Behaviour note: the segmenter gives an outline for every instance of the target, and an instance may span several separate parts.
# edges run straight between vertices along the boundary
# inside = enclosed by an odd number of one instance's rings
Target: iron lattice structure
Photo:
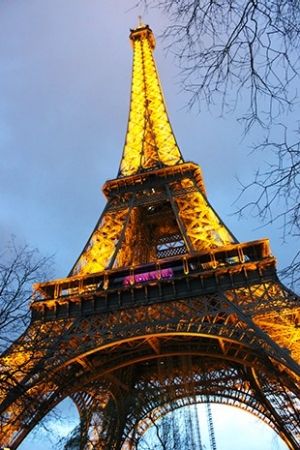
[[[208,201],[200,169],[197,164],[184,161],[171,129],[153,56],[155,42],[151,29],[141,24],[129,34],[134,52],[130,112],[126,141],[117,178],[106,182],[103,188],[107,203],[97,225],[70,274],[67,278],[38,284],[31,305],[32,317],[29,329],[1,356],[1,444],[15,449],[44,416],[66,397],[71,397],[77,406],[81,419],[81,449],[90,448],[84,444],[88,441],[94,448],[107,450],[136,449],[143,435],[153,422],[181,406],[203,402],[225,403],[251,412],[272,427],[283,439],[291,450],[300,448],[299,387],[300,359],[299,297],[282,285],[277,276],[275,258],[271,255],[268,239],[240,244],[218,216]]]

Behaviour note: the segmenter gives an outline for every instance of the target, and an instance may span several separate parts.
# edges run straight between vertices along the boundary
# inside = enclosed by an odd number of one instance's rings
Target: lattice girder
[[[73,274],[80,275],[88,273],[95,273],[103,271],[104,269],[108,267],[115,251],[115,247],[120,238],[124,224],[129,213],[128,207],[127,209],[110,210],[104,211],[104,212],[99,221],[96,228],[88,242],[82,254],[76,263],[72,271]]]
[[[283,387],[282,398],[279,405],[268,404],[269,411],[273,408],[277,416],[272,425],[278,431],[284,418],[288,439],[292,439],[290,430],[296,419],[294,413],[280,413],[283,403],[290,403],[290,394],[286,394],[285,390],[292,392],[295,397],[299,396],[299,374],[295,365],[286,352],[281,350],[264,332],[255,325],[256,318],[275,308],[280,310],[279,303],[280,296],[282,308],[289,309],[292,317],[299,309],[297,299],[287,296],[288,292],[278,284],[269,290],[266,282],[226,291],[191,297],[189,291],[177,293],[178,299],[145,304],[121,306],[117,309],[97,314],[80,315],[74,320],[58,322],[33,322],[33,330],[44,326],[43,334],[52,331],[53,341],[39,350],[47,357],[42,366],[43,354],[39,354],[38,370],[31,365],[23,369],[24,382],[19,380],[28,389],[26,394],[21,396],[13,388],[11,395],[6,397],[6,414],[10,415],[9,424],[14,423],[16,429],[23,430],[22,423],[26,422],[26,432],[37,423],[42,413],[51,409],[51,405],[65,395],[71,395],[72,391],[96,381],[102,386],[101,381],[121,368],[132,367],[164,357],[174,358],[177,354],[215,358],[237,365],[252,368],[258,380],[260,374],[274,373],[275,377],[269,386],[271,399],[278,390],[277,381]],[[14,407],[19,403],[26,406],[26,398],[31,400],[38,415],[34,417],[32,409],[23,408],[19,411]],[[47,396],[50,392],[49,403],[39,410],[40,395]],[[68,385],[71,372],[80,380],[80,387],[73,383],[72,388]],[[174,280],[161,280],[155,283],[162,286],[172,284]],[[14,361],[13,355],[8,354],[5,360],[6,364]],[[263,301],[260,305],[261,292],[268,292]],[[292,404],[295,411],[298,407],[298,403],[293,399]],[[28,410],[33,418],[32,424],[28,422]],[[228,396],[228,403],[233,402],[234,394]],[[285,377],[284,367],[290,372],[289,377]],[[26,347],[22,341],[22,349],[26,357]],[[8,404],[8,400],[12,401],[12,410]],[[268,384],[262,389],[265,395]],[[59,342],[54,340],[54,336],[59,336]],[[127,287],[128,294],[134,287]],[[18,431],[22,439],[24,431]],[[51,373],[51,382],[46,379]],[[38,301],[32,306],[39,307]],[[186,274],[190,284],[192,279]],[[297,430],[292,433],[295,439]],[[247,294],[251,301],[246,301]]]
[[[208,397],[214,401],[219,402],[222,395],[228,398],[228,391],[231,390],[231,396],[234,390],[237,390],[231,402],[237,406],[245,406],[240,402],[239,398],[251,397],[251,391],[248,384],[243,382],[239,375],[239,369],[225,369],[225,365],[222,369],[222,377],[219,371],[209,372],[208,375],[209,380],[214,372],[216,386],[220,386],[218,392],[211,391],[206,387],[208,379],[203,375],[204,363],[202,358],[201,365],[197,365],[197,369],[196,381],[191,372],[188,376],[186,372],[187,366],[183,372],[183,366],[174,365],[167,373],[162,368],[168,361],[163,364],[163,360],[157,363],[158,372],[148,375],[144,374],[142,379],[131,389],[131,394],[125,395],[128,399],[123,401],[135,405],[125,409],[131,410],[130,411],[123,439],[124,443],[122,448],[126,448],[126,442],[133,444],[138,442],[140,437],[144,434],[154,421],[159,419],[169,412],[174,410],[179,407],[207,401]],[[246,403],[251,410],[268,424],[269,419],[263,415],[264,411],[262,404],[260,412],[255,410],[256,402],[252,400],[247,400]],[[96,416],[105,414],[104,407],[99,409],[96,407],[94,411]],[[102,432],[100,426],[98,430],[100,440],[102,440]],[[194,393],[190,388],[187,392],[186,386],[194,386]],[[119,374],[119,378],[124,378],[124,372]],[[242,385],[245,385],[246,392],[243,391]],[[212,361],[210,361],[210,371],[212,367]],[[228,390],[228,382],[232,387]],[[191,371],[195,370],[194,366]],[[219,394],[220,398],[216,399]]]
[[[277,413],[272,407],[270,402],[260,403],[256,400],[260,390],[250,370],[243,367],[222,364],[218,361],[202,358],[195,364],[196,359],[188,355],[178,356],[179,364],[169,360],[159,360],[156,373],[151,375],[150,379],[145,375],[133,391],[135,403],[139,405],[139,415],[133,410],[127,427],[128,431],[127,435],[132,441],[134,431],[136,442],[152,424],[153,418],[158,419],[167,413],[179,407],[195,403],[210,402],[223,403],[225,398],[225,403],[248,410],[259,417],[269,425],[274,428],[273,420]],[[289,399],[282,385],[276,381],[274,388],[274,398],[285,410],[289,404]],[[263,390],[268,386],[272,385],[272,381],[261,374],[261,381]],[[292,432],[295,428],[295,420],[299,427],[298,413],[294,410],[294,419],[289,421]],[[281,393],[285,400],[276,398],[275,391],[279,397]],[[264,393],[271,394],[270,389]],[[283,431],[276,429],[279,434]],[[264,386],[262,381],[265,377]]]
[[[255,376],[255,380],[260,379],[259,384],[250,380],[249,373],[245,374],[245,365],[222,361],[212,352],[211,357],[205,349],[209,347],[206,343],[199,353],[199,345],[195,339],[189,340],[178,338],[174,340],[169,336],[161,346],[162,352],[160,356],[155,355],[152,365],[145,352],[145,346],[139,349],[143,356],[139,356],[140,362],[136,368],[129,372],[145,376],[147,372],[151,375],[150,379],[154,389],[152,393],[166,402],[174,391],[170,386],[176,386],[177,394],[172,396],[174,401],[197,395],[197,401],[215,401],[240,406],[257,415],[281,433],[280,424],[274,417],[274,412],[282,416],[287,427],[293,426],[299,429],[297,422],[298,413],[294,414],[290,411],[286,415],[286,408],[288,404],[293,407],[293,402],[290,402],[290,394],[286,393],[284,386],[284,378],[266,361],[267,366],[265,368],[263,361],[257,366],[257,370],[251,369]],[[72,383],[66,381],[60,388],[64,395],[71,395],[72,391],[82,389],[85,385],[89,387],[93,386],[98,392],[107,391],[108,382],[95,361],[88,366],[95,368],[92,374],[80,369],[80,365],[68,370],[69,374],[72,378]],[[119,351],[128,359],[122,370],[117,368],[111,370],[108,374],[114,374],[114,385],[112,398],[116,398],[116,387],[119,392],[126,379],[125,374],[131,362],[123,348]],[[129,377],[129,386],[123,392],[125,396],[134,394],[136,388],[144,397],[145,403],[139,406],[140,412],[153,406],[153,402],[147,402],[146,392],[142,389],[143,381],[139,378],[138,385],[131,390]],[[193,370],[195,374],[189,383],[184,382],[182,370],[187,364],[182,365],[178,359],[181,351],[183,359],[189,358],[193,363]],[[132,430],[132,420],[137,420],[139,416],[136,409],[130,411],[131,418],[124,429]],[[48,402],[45,398],[42,412],[50,410],[53,405],[51,396]],[[261,403],[262,397],[271,396],[273,401],[277,404],[276,408],[272,407],[272,402]],[[206,360],[207,366],[201,382],[199,378],[199,372]],[[220,380],[220,373],[224,371],[224,367],[228,367],[223,384]],[[163,360],[168,370],[168,375],[163,373],[161,368]],[[130,344],[128,350],[130,354],[135,351],[135,347]],[[27,435],[31,423],[29,422],[25,431]],[[102,359],[102,355],[97,356],[98,364]],[[262,381],[267,373],[267,378],[263,385]],[[108,445],[100,448],[115,448]],[[235,370],[238,376],[231,376]],[[282,392],[279,402],[279,388]],[[107,429],[104,436],[111,433]],[[258,396],[259,385],[262,390]],[[112,355],[117,354],[114,348]],[[189,377],[192,372],[190,366]],[[165,355],[163,350],[166,344]],[[154,363],[159,358],[159,363]],[[211,349],[216,346],[212,344]],[[113,425],[110,421],[109,427]],[[34,402],[38,406],[38,401]],[[230,370],[231,378],[228,371]]]
[[[206,251],[212,248],[224,246],[237,242],[218,217],[201,192],[199,190],[177,197],[175,197],[178,213],[182,221],[187,234],[192,244],[192,249],[195,251]],[[185,180],[188,187],[191,180]]]
[[[91,325],[95,321],[94,329],[99,336],[103,331],[104,341],[109,337],[111,341],[115,340],[117,335],[121,332],[125,339],[137,335],[139,329],[143,330],[143,323],[148,326],[147,319],[151,320],[151,332],[155,334],[160,332],[159,324],[163,320],[167,323],[170,331],[191,331],[199,333],[203,329],[206,334],[212,332],[216,335],[224,332],[226,337],[230,338],[231,334],[238,333],[241,341],[243,334],[251,343],[251,333],[255,333],[249,326],[248,317],[254,317],[253,327],[256,320],[258,321],[260,316],[276,311],[284,311],[285,316],[295,317],[298,311],[298,299],[291,296],[287,290],[279,284],[273,283],[274,296],[268,288],[270,280],[260,283],[248,284],[248,288],[242,287],[227,291],[223,294],[206,295],[198,300],[196,289],[198,285],[198,294],[203,291],[201,284],[197,284],[197,279],[191,279],[188,286],[194,289],[186,290],[184,297],[178,292],[179,301],[170,301],[170,297],[162,298],[161,302],[155,302],[155,307],[148,306],[142,299],[150,295],[150,291],[142,293],[138,311],[130,309],[126,293],[131,294],[133,287],[123,288],[124,300],[120,299],[124,306],[120,302],[118,312],[114,311],[103,317],[103,324],[99,324],[99,317],[89,318],[82,321],[88,325],[83,327],[77,338],[89,334]],[[174,279],[170,279],[164,283],[156,281],[155,286],[173,286]],[[262,333],[263,341],[258,344],[268,348],[267,336]],[[261,301],[262,296],[257,296],[257,292],[266,292],[265,300]],[[291,325],[297,332],[297,322],[291,320]],[[179,286],[172,289],[173,295],[178,289],[183,289]],[[156,289],[152,282],[148,288]],[[137,292],[141,292],[141,287],[137,286]],[[180,321],[177,325],[178,315],[180,313]],[[134,304],[138,300],[132,297]],[[102,335],[99,344],[103,344]],[[148,283],[143,283],[145,290]],[[270,357],[274,354],[270,349]],[[39,307],[38,302],[34,307]],[[191,283],[195,283],[195,289]],[[128,335],[127,330],[126,323],[128,324]],[[189,276],[185,277],[189,281]],[[167,300],[168,304],[163,303]],[[162,290],[159,295],[163,294]],[[293,344],[297,346],[297,342]]]
[[[141,171],[157,168],[165,166],[170,166],[182,163],[183,159],[177,144],[169,121],[157,72],[152,52],[155,46],[153,34],[149,27],[141,25],[140,27],[132,31],[130,38],[133,45],[134,53],[130,110],[126,139],[119,171],[119,176],[127,176],[135,174]]]
[[[184,163],[178,171],[178,166],[159,170],[130,178],[107,182],[103,189],[108,198],[107,206],[79,259],[72,270],[72,275],[81,275],[100,272],[108,268],[130,267],[156,261],[163,258],[196,252],[205,252],[215,248],[220,248],[237,242],[208,202],[204,192],[200,168],[192,163]]]
[[[99,272],[113,267],[117,268],[147,263],[166,257],[199,251],[204,251],[238,242],[222,222],[208,202],[200,168],[192,163],[184,163],[169,122],[153,57],[154,37],[148,26],[141,26],[131,32],[131,39],[134,50],[134,59],[130,111],[127,134],[118,178],[105,183],[103,190],[108,199],[108,203],[96,227],[77,262],[69,275],[82,275]],[[154,213],[160,216],[160,221],[151,224]]]

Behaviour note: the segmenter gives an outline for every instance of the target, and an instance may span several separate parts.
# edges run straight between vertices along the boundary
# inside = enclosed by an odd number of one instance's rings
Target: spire
[[[153,56],[153,51],[155,47],[155,41],[153,33],[149,26],[142,24],[141,17],[139,26],[131,31],[130,36],[134,54],[133,59],[132,84],[131,91],[130,111],[126,139],[118,175],[119,177],[128,176],[151,170],[183,163],[183,159],[175,139],[169,120],[158,75]]]

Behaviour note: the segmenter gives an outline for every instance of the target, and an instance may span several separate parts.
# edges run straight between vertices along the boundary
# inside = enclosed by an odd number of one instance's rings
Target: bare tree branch
[[[32,295],[32,285],[37,282],[43,281],[52,275],[53,261],[51,257],[44,257],[39,254],[38,250],[30,247],[26,244],[22,245],[18,245],[13,237],[0,255],[0,354],[12,342],[19,337],[29,323],[30,317],[30,312],[29,305]]]

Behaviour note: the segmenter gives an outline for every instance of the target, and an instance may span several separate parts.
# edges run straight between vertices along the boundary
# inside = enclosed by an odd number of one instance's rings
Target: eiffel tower
[[[28,434],[54,407],[67,397],[71,398],[77,407],[80,417],[81,449],[94,448],[106,450],[137,449],[142,437],[153,423],[185,405],[195,405],[199,403],[222,403],[249,411],[270,426],[280,436],[290,449],[300,449],[300,366],[300,299],[279,281],[276,271],[276,259],[272,256],[268,239],[239,243],[208,202],[200,167],[192,162],[185,162],[175,139],[168,117],[153,56],[155,40],[150,27],[141,24],[129,34],[134,53],[130,110],[126,139],[117,178],[105,182],[103,189],[107,202],[95,229],[67,278],[37,284],[31,304],[31,322],[27,330],[1,357],[1,445],[15,450]]]

